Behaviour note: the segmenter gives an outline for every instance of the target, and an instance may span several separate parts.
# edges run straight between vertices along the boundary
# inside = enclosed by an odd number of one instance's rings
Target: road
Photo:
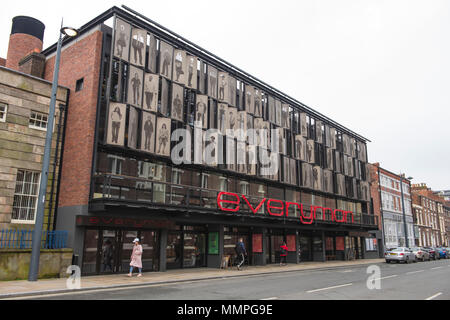
[[[374,265],[379,268],[380,274],[368,273],[368,266],[357,266],[332,270],[327,270],[288,272],[261,276],[248,276],[230,279],[223,279],[162,285],[152,285],[131,289],[109,289],[87,292],[29,297],[20,299],[47,300],[193,300],[197,301],[206,300],[263,300],[267,301],[282,300],[450,300],[450,260],[439,260],[441,261],[421,262],[410,264],[383,264]],[[367,283],[370,276],[370,285],[380,283],[380,289],[369,290]]]

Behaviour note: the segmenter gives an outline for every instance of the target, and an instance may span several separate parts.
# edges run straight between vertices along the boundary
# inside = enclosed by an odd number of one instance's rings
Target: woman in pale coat
[[[142,259],[143,249],[141,245],[140,244],[139,239],[136,239],[133,241],[134,245],[133,250],[131,258],[130,268],[130,272],[127,276],[132,277],[132,275],[134,268],[138,268],[139,269],[139,273],[138,277],[142,277]]]

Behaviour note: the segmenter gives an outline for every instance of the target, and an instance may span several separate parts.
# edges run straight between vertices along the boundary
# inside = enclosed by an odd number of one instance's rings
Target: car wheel
[[[386,263],[390,264],[391,261],[390,260],[386,260]]]

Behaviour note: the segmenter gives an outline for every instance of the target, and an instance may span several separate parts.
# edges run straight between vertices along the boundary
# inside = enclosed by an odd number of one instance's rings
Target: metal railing
[[[33,230],[0,230],[0,249],[32,249]],[[45,231],[42,233],[41,244],[41,249],[62,249],[66,248],[68,233],[67,231]]]
[[[184,208],[198,208],[204,210],[220,211],[217,201],[220,191],[205,189],[198,187],[188,186],[125,176],[117,176],[106,174],[95,176],[95,182],[94,201],[98,199],[124,201],[143,203],[165,206],[180,206]],[[371,215],[360,213],[353,213],[347,215],[346,221],[339,224],[358,226],[378,226],[378,217]],[[319,208],[316,212],[315,223],[327,223],[337,224],[332,218],[337,218],[340,222],[343,218],[342,213],[339,213],[334,217],[333,212],[329,211],[322,212]],[[299,219],[301,214],[300,210],[293,206],[288,209],[288,215],[287,219]],[[255,208],[262,202],[264,198],[246,195],[249,202]],[[256,216],[270,216],[265,202]],[[249,207],[242,203],[241,207],[239,211],[242,214],[253,215]],[[303,205],[304,215],[309,216],[311,212],[311,206],[307,205]],[[228,208],[233,208],[236,206],[230,203]],[[227,203],[222,203],[222,207],[227,207]],[[278,200],[286,201],[283,198]]]

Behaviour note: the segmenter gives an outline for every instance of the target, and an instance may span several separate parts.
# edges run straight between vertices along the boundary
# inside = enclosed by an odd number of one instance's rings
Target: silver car
[[[414,253],[413,253],[411,249],[403,247],[399,247],[399,248],[392,249],[388,251],[385,253],[385,257],[386,263],[390,263],[392,261],[396,261],[397,263],[404,262],[407,264],[412,262],[416,262],[416,257]]]
[[[417,261],[423,261],[421,262],[427,261],[431,261],[429,252],[423,249],[424,248],[417,247],[413,247],[415,248],[411,248],[412,251],[415,255]]]

